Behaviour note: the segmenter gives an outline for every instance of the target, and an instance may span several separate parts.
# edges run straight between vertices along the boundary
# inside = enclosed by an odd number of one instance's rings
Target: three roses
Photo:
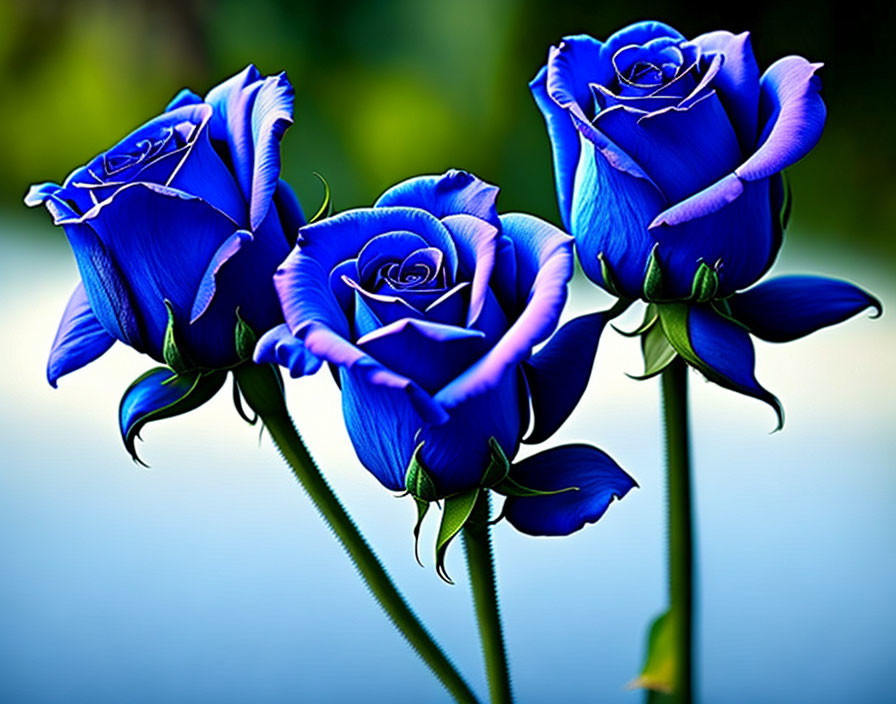
[[[121,427],[129,448],[143,423],[189,410],[209,398],[222,386],[227,369],[250,363],[278,363],[296,377],[314,372],[326,361],[342,388],[344,418],[360,461],[389,490],[408,490],[421,503],[492,489],[507,496],[503,514],[519,529],[534,534],[565,534],[597,520],[615,497],[623,497],[635,482],[603,452],[583,444],[551,449],[514,464],[521,442],[543,443],[564,422],[585,392],[598,342],[610,313],[583,315],[557,330],[573,270],[573,239],[544,221],[523,214],[498,215],[495,205],[498,189],[463,171],[413,178],[386,190],[372,208],[348,211],[307,225],[297,199],[280,176],[280,138],[292,121],[294,91],[284,75],[263,78],[252,65],[202,97],[182,90],[165,112],[71,175],[62,184],[35,185],[26,198],[28,205],[44,204],[67,234],[82,278],[63,316],[47,365],[52,384],[61,376],[92,361],[117,339],[167,365],[140,377],[125,394],[121,407]],[[788,56],[760,76],[747,34],[715,32],[688,41],[676,30],[655,21],[635,24],[603,41],[571,36],[552,51],[530,87],[549,127],[561,218],[573,237],[585,274],[625,302],[643,298],[649,304],[637,334],[644,336],[645,375],[657,374],[678,356],[722,385],[778,404],[776,399],[755,381],[751,336],[790,340],[879,304],[869,294],[848,283],[818,277],[781,277],[742,292],[765,274],[777,253],[786,219],[786,190],[780,173],[817,143],[826,116],[814,63]]]

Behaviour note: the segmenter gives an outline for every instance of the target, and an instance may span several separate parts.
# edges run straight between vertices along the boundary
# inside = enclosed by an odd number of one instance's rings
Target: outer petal
[[[200,281],[190,312],[190,322],[193,323],[206,312],[215,295],[217,286],[217,275],[223,265],[238,253],[243,246],[253,240],[253,236],[248,231],[238,230],[221,244],[212,257]]]
[[[445,409],[417,384],[411,380],[387,368],[360,349],[335,333],[324,325],[312,323],[303,332],[301,336],[308,352],[338,367],[346,369],[356,378],[363,378],[365,382],[392,391],[398,391],[408,398],[416,413],[427,422],[435,424],[445,423],[449,419]]]
[[[748,326],[753,334],[763,339],[774,342],[785,342],[800,338],[822,328],[842,322],[869,307],[875,308],[878,315],[882,312],[881,304],[876,298],[858,287],[845,281],[816,276],[799,275],[778,277],[762,283],[745,292],[732,297],[729,301],[733,316]]]
[[[609,287],[602,274],[599,255],[603,255],[621,289],[619,293],[631,298],[640,297],[648,259],[654,243],[647,230],[649,223],[663,207],[665,202],[659,192],[645,180],[636,178],[613,167],[593,145],[583,138],[572,211],[572,229],[580,261],[586,274],[591,280],[605,288]]]
[[[146,329],[149,348],[159,354],[168,318],[164,300],[172,302],[177,319],[188,321],[195,295],[207,264],[211,261],[220,245],[234,232],[235,226],[229,218],[203,201],[187,194],[162,187],[136,183],[122,187],[113,198],[86,214],[83,219],[95,228],[113,261],[129,284]],[[96,313],[97,308],[91,295],[91,302]],[[216,346],[213,341],[209,341],[210,350]]]
[[[294,191],[286,181],[280,179],[274,194],[273,201],[280,218],[281,226],[289,247],[294,246],[298,233],[298,229],[305,225],[307,221],[299,201]]]
[[[702,190],[736,168],[741,159],[737,137],[724,109],[716,96],[710,92],[685,108],[674,107],[643,115],[621,104],[600,112],[594,125],[634,159],[664,193],[669,202],[674,203]]]
[[[821,81],[815,74],[822,64],[813,64],[798,56],[790,56],[776,61],[763,75],[761,81],[760,107],[761,133],[758,150],[737,170],[738,177],[751,181],[765,178],[790,166],[805,156],[815,145],[821,137],[826,116],[826,108],[820,95]]]
[[[495,203],[500,188],[483,181],[468,172],[459,170],[450,170],[439,176],[423,176],[409,179],[392,187],[380,196],[373,207],[394,207],[398,206],[420,208],[441,219],[447,216],[461,214],[472,215],[488,222],[497,227],[498,219]]]
[[[47,366],[47,379],[51,386],[56,387],[58,378],[78,369],[96,359],[108,350],[116,339],[106,332],[92,311],[83,284],[79,282],[67,305],[52,345]]]
[[[577,489],[556,494],[526,497],[509,497],[504,504],[504,513],[508,521],[521,532],[539,536],[559,536],[568,535],[601,518],[613,500],[623,498],[630,489],[637,486],[636,482],[604,452],[592,446],[577,444],[552,448],[513,465],[510,477],[524,486],[545,491],[554,491],[575,487]]]
[[[387,368],[414,381],[427,391],[433,393],[482,355],[485,345],[485,336],[482,332],[410,318],[405,318],[375,330],[357,340],[356,345]]]
[[[273,363],[284,367],[289,370],[290,376],[296,378],[317,373],[323,361],[307,351],[303,341],[297,338],[291,333],[286,325],[282,324],[268,331],[261,337],[256,345],[253,360],[258,364]]]
[[[556,432],[569,416],[581,398],[589,381],[599,340],[606,323],[606,313],[600,312],[582,316],[568,322],[555,333],[541,350],[523,365],[531,396],[534,415],[534,427],[524,442],[534,444],[543,442]]]
[[[501,215],[502,233],[514,243],[517,266],[517,297],[521,312],[508,331],[488,353],[436,395],[436,400],[449,409],[461,404],[467,399],[495,387],[504,377],[507,371],[529,357],[535,345],[547,338],[555,328],[567,296],[567,285],[573,270],[572,239],[551,225],[531,216],[519,214]]]
[[[663,268],[664,282],[667,296],[686,296],[691,292],[694,275],[701,262],[717,267],[720,283],[718,296],[725,296],[748,286],[757,280],[777,250],[777,242],[774,220],[779,215],[771,212],[769,181],[743,183],[743,192],[729,204],[725,204],[718,209],[707,208],[708,214],[672,226],[664,224],[661,216],[651,225],[650,232],[659,244],[659,255]]]
[[[212,139],[227,145],[237,180],[247,201],[251,200],[254,156],[254,142],[252,133],[251,116],[255,99],[264,79],[253,65],[249,65],[241,72],[228,79],[212,89],[204,99],[214,107],[214,113],[210,126]]]
[[[563,224],[567,229],[571,229],[571,214],[575,174],[580,152],[579,135],[570,117],[569,113],[548,96],[546,87],[548,68],[544,65],[529,85],[534,99],[545,120],[553,154],[554,174],[559,210]]]
[[[418,433],[424,423],[405,392],[400,388],[376,384],[361,370],[342,368],[340,372],[343,410],[347,430],[360,461],[386,488],[395,491],[403,491],[405,484],[405,473],[416,446]]]
[[[759,108],[759,69],[752,49],[749,31],[736,35],[726,31],[716,31],[696,37],[691,43],[699,45],[704,55],[718,53],[724,56],[724,61],[718,74],[712,84],[736,131],[743,154],[751,154],[756,143]]]
[[[73,251],[93,313],[106,331],[139,351],[145,351],[143,327],[134,306],[131,290],[101,239],[90,225],[83,222],[77,213],[61,195],[61,189],[53,190],[51,183],[32,187],[25,201],[30,206],[44,203],[53,218],[54,223],[63,227]]]
[[[285,73],[281,73],[276,76],[265,79],[257,94],[251,113],[251,130],[254,147],[254,160],[252,176],[252,189],[250,197],[250,222],[253,229],[258,228],[270,209],[272,199],[279,180],[281,163],[280,154],[280,142],[286,130],[293,122],[294,90]]]
[[[471,396],[452,408],[448,422],[437,425],[426,424],[418,437],[423,444],[421,459],[433,478],[441,494],[449,494],[468,490],[478,485],[487,467],[490,455],[489,438],[494,437],[510,458],[518,451],[520,436],[524,430],[522,426],[521,409],[526,407],[520,396],[521,388],[516,368],[511,368],[495,381],[489,392]]]

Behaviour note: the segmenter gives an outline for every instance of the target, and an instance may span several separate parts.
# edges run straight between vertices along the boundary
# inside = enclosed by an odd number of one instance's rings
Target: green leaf
[[[609,265],[604,254],[602,252],[597,255],[601,269],[601,276],[604,283],[604,287],[608,292],[617,297],[621,297],[621,290]]]
[[[309,224],[316,222],[324,217],[328,217],[332,212],[331,192],[327,180],[319,173],[314,171],[314,175],[320,180],[324,187],[325,191],[323,200],[318,210],[313,217],[309,220]]]
[[[425,468],[419,455],[424,443],[421,442],[415,449],[407,469],[405,479],[405,486],[407,490],[413,497],[427,502],[437,500],[439,497],[435,484],[429,473]]]
[[[244,321],[240,315],[239,307],[235,312],[237,321],[234,333],[235,335],[235,348],[238,358],[242,361],[247,361],[252,359],[256,343],[258,338],[256,334],[248,324]]]
[[[510,468],[510,462],[497,440],[493,437],[489,437],[490,457],[489,463],[481,479],[481,485],[485,487],[491,487],[501,483],[508,475]]]
[[[648,260],[646,273],[643,283],[643,294],[645,299],[649,301],[662,299],[663,293],[663,288],[662,273],[658,253],[658,244],[653,247]]]
[[[445,499],[444,509],[437,539],[436,550],[436,571],[444,581],[453,585],[453,581],[445,570],[444,561],[449,544],[461,530],[469,518],[482,489],[476,488],[464,493],[455,495]]]
[[[647,654],[645,664],[639,676],[629,684],[629,688],[642,688],[666,694],[670,694],[675,691],[676,659],[674,644],[674,620],[671,612],[667,611],[654,620],[649,630]]]
[[[699,303],[708,302],[714,298],[718,290],[719,282],[717,273],[704,262],[701,262],[694,277],[692,284],[692,288],[691,299]]]
[[[175,326],[173,306],[169,300],[165,299],[164,304],[167,310],[168,320],[163,339],[162,355],[165,362],[174,372],[181,373],[196,368],[181,351],[177,343],[175,333]]]
[[[641,340],[642,354],[644,361],[644,372],[640,375],[628,375],[632,378],[639,380],[648,379],[662,372],[678,355],[675,349],[667,340],[661,325],[656,325],[648,330]]]

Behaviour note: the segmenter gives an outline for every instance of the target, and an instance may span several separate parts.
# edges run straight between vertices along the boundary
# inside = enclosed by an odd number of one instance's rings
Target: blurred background
[[[446,701],[445,696],[378,611],[271,447],[237,419],[224,395],[190,416],[147,428],[141,452],[153,470],[134,467],[118,440],[115,417],[120,392],[149,364],[121,347],[51,390],[43,379],[45,355],[77,273],[63,235],[43,212],[27,212],[20,200],[31,182],[58,180],[158,112],[185,85],[200,93],[253,61],[264,74],[286,69],[296,89],[296,123],[283,142],[284,174],[312,213],[323,195],[314,170],[327,177],[338,209],[370,204],[386,187],[411,175],[464,167],[501,186],[500,209],[520,209],[557,221],[548,139],[527,87],[553,42],[580,31],[602,37],[639,18],[662,19],[690,36],[715,29],[750,30],[761,68],[792,52],[826,64],[822,76],[829,113],[825,137],[809,157],[789,171],[795,195],[793,217],[777,270],[826,272],[862,283],[890,305],[896,298],[896,96],[887,83],[893,18],[840,3],[712,3],[477,0],[295,3],[284,0],[164,0],[152,2],[0,0],[0,132],[5,136],[0,181],[0,299],[5,361],[0,374],[0,702],[117,702]],[[896,622],[894,435],[896,327],[889,315],[878,321],[859,319],[788,346],[758,345],[758,377],[785,402],[789,424],[776,435],[768,408],[692,378],[700,571],[700,688],[705,702],[890,701]],[[642,694],[623,689],[641,665],[646,623],[664,607],[663,505],[658,388],[623,376],[640,370],[636,343],[608,334],[588,396],[555,441],[591,440],[609,450],[642,484],[599,523],[566,540],[534,540],[499,525],[496,540],[508,639],[520,702],[642,701]],[[412,561],[413,507],[388,495],[358,466],[343,430],[335,388],[325,374],[290,385],[291,405],[313,451],[423,616],[481,692],[484,685],[459,546],[448,560],[459,586],[449,587]],[[569,315],[606,304],[598,290],[578,281]]]

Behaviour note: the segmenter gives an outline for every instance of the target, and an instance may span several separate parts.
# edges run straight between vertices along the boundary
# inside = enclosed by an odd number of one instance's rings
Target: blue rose
[[[165,345],[177,340],[178,363],[187,368],[215,369],[240,362],[234,334],[238,314],[250,329],[262,332],[283,322],[271,276],[288,252],[304,217],[293,192],[280,178],[280,139],[292,121],[294,92],[285,74],[265,78],[251,66],[210,91],[204,100],[187,90],[181,91],[164,112],[73,173],[60,185],[49,183],[33,186],[25,199],[28,205],[44,204],[67,235],[82,278],[68,304],[51,351],[47,371],[49,383],[101,356],[117,339],[159,361],[172,362]]]
[[[570,321],[535,355],[532,348],[549,338],[557,326],[573,270],[572,238],[535,217],[519,214],[498,215],[495,204],[498,189],[461,170],[411,179],[384,192],[373,208],[352,210],[301,228],[297,246],[274,277],[287,323],[262,337],[254,355],[257,362],[279,362],[295,375],[308,373],[324,360],[338,372],[347,429],[361,462],[388,490],[408,490],[429,500],[514,481],[543,492],[518,497],[511,491],[505,512],[513,524],[530,533],[565,534],[599,518],[614,496],[624,496],[634,481],[600,450],[579,446],[551,449],[508,468],[504,460],[515,456],[533,417],[529,441],[539,442],[550,436],[573,410],[587,383],[605,316],[598,313]],[[568,494],[544,494],[574,487]]]
[[[849,283],[818,277],[784,277],[763,283],[740,295],[769,269],[780,247],[790,203],[780,172],[806,155],[820,139],[826,115],[816,71],[821,67],[794,55],[779,60],[760,76],[748,33],[711,32],[689,41],[673,28],[658,22],[639,22],[621,30],[602,42],[585,35],[568,37],[550,50],[547,62],[529,86],[545,119],[552,145],[558,201],[562,219],[575,238],[579,258],[588,277],[617,296],[654,302],[640,332],[650,332],[651,318],[661,324],[649,342],[648,373],[657,373],[678,354],[718,383],[778,404],[754,379],[751,334],[778,341],[789,340],[845,319],[878,301]],[[669,344],[660,343],[660,327]]]

